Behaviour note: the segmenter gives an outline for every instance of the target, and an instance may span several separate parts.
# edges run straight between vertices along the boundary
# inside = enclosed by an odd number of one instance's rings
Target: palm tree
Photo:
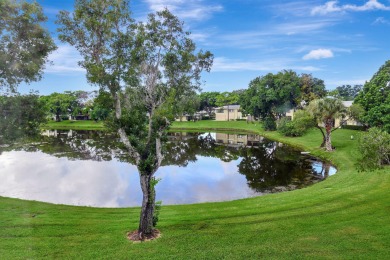
[[[325,98],[321,99],[318,99],[311,101],[306,110],[314,117],[317,122],[317,127],[321,132],[323,136],[323,142],[322,146],[324,145],[327,151],[331,151],[333,150],[331,142],[331,135],[332,129],[334,125],[335,118],[345,115],[346,110],[341,100],[334,98]],[[326,128],[324,133],[323,128]]]

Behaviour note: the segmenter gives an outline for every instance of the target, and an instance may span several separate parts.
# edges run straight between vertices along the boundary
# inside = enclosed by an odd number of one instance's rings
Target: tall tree
[[[72,114],[75,110],[79,109],[79,105],[78,102],[77,97],[73,92],[57,93],[55,92],[47,96],[42,96],[41,99],[45,104],[46,108],[51,114],[55,115],[55,119],[57,122],[61,121],[61,116],[64,115],[68,116],[68,115]]]
[[[279,117],[285,112],[291,108],[296,106],[299,100],[300,94],[300,79],[295,72],[289,70],[285,70],[275,74],[270,73],[262,77],[258,77],[251,81],[247,90],[242,96],[240,102],[246,113],[263,118],[269,118],[275,121],[275,119]]]
[[[329,92],[328,94],[334,97],[347,101],[353,101],[362,89],[363,86],[361,85],[353,85],[355,86],[349,85],[343,85],[337,87],[334,90]]]
[[[209,52],[195,52],[196,46],[183,29],[183,23],[166,9],[155,14],[150,14],[146,22],[135,24],[130,17],[129,4],[126,0],[111,1],[107,0],[75,0],[75,10],[72,16],[66,11],[60,12],[58,23],[60,24],[60,39],[73,45],[77,48],[83,57],[81,64],[87,71],[87,77],[89,81],[109,90],[115,103],[115,119],[112,125],[117,131],[122,141],[138,168],[143,198],[139,226],[135,233],[139,240],[154,236],[153,214],[155,207],[155,188],[156,180],[153,176],[161,164],[163,157],[162,152],[165,132],[169,127],[175,101],[187,92],[198,88],[200,84],[200,75],[203,70],[209,71],[212,65],[213,55]]]
[[[370,126],[374,126],[382,128],[386,131],[390,133],[390,59],[374,74],[370,81],[366,82],[363,87],[362,91],[360,91],[355,100],[355,102],[361,105],[365,111],[365,115],[363,117],[363,121]]]
[[[312,100],[321,98],[325,97],[327,92],[326,91],[324,81],[320,79],[314,77],[310,74],[302,74],[300,77],[301,82],[300,84],[301,94],[298,103],[299,105],[304,102],[304,104],[309,104]]]
[[[193,91],[187,93],[178,99],[175,103],[175,116],[178,116],[182,121],[182,117],[186,114],[193,117],[194,115],[198,110],[200,105],[200,101],[199,97],[195,91]]]
[[[29,3],[25,1],[5,0],[0,0],[0,89],[15,91],[18,84],[24,81],[28,83],[41,79],[45,65],[48,60],[48,56],[56,47],[48,31],[42,25],[47,19],[42,10],[42,7],[36,2]]]
[[[221,93],[217,92],[203,92],[199,95],[200,101],[200,110],[202,110],[206,111],[209,115],[210,118],[213,111],[214,108],[218,106],[216,104],[217,96]]]
[[[317,121],[317,127],[321,132],[323,136],[323,140],[325,144],[326,151],[332,151],[333,149],[331,141],[331,135],[334,124],[335,118],[344,116],[346,112],[346,110],[340,99],[330,98],[324,98],[322,99],[318,99],[314,100],[308,105],[307,110]],[[324,133],[323,127],[326,131]]]

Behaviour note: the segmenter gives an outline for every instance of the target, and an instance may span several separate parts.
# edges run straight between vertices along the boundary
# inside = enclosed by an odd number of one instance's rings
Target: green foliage
[[[284,117],[278,122],[277,130],[281,133],[286,136],[302,136],[306,133],[308,129],[314,126],[315,122],[314,118],[306,111],[304,110],[299,110],[294,113],[294,120],[290,120]]]
[[[0,90],[4,88],[14,91],[19,83],[24,82],[28,83],[40,80],[42,76],[48,56],[56,47],[50,35],[49,31],[45,29],[42,25],[47,19],[42,10],[42,7],[35,1],[31,3],[24,1],[0,0]]]
[[[276,123],[274,118],[269,116],[265,118],[264,117],[263,126],[264,130],[268,131],[272,131],[276,130]]]
[[[320,79],[314,77],[310,74],[302,74],[300,77],[300,86],[301,94],[297,103],[300,105],[302,101],[306,104],[310,103],[311,100],[322,98],[326,96],[326,91],[324,81]]]
[[[237,104],[239,101],[239,96],[237,93],[233,92],[223,92],[216,96],[216,100],[215,104],[219,107]]]
[[[60,121],[64,118],[68,119],[68,115],[80,110],[80,104],[77,97],[73,92],[58,93],[55,92],[47,96],[42,96],[41,99],[45,104],[46,108],[51,114],[55,115],[56,121]]]
[[[390,165],[390,134],[376,127],[368,129],[368,132],[362,134],[359,139],[358,145],[358,149],[361,153],[361,157],[358,161],[358,168],[361,170],[372,170],[380,168],[384,165]]]
[[[354,102],[361,105],[365,109],[365,114],[362,119],[367,125],[372,126],[380,127],[390,133],[390,60],[389,60],[374,74],[370,81],[366,82],[356,98]]]
[[[309,74],[303,74],[299,76],[296,72],[289,70],[285,70],[275,74],[270,73],[262,77],[258,77],[251,81],[248,88],[240,97],[240,104],[245,114],[249,114],[258,117],[264,118],[271,115],[276,118],[283,116],[285,112],[292,108],[295,108],[301,106],[301,104],[308,103],[312,100],[323,97],[326,93],[324,83],[322,80],[313,77]]]
[[[318,99],[313,101],[307,106],[306,111],[317,120],[318,123],[322,123],[326,126],[326,121],[330,119],[334,119],[337,117],[341,117],[346,114],[346,110],[340,99],[332,98],[325,98],[321,99]]]
[[[366,131],[367,127],[362,125],[344,125],[340,128],[345,129],[353,130],[362,131]]]
[[[217,108],[216,100],[217,102],[217,96],[221,93],[217,92],[202,92],[199,96],[200,101],[200,105],[199,109],[202,110],[207,111],[207,112],[209,115],[210,118],[212,113],[213,113],[213,110],[216,106]]]
[[[129,1],[125,0],[112,1],[102,0],[88,1],[76,0],[73,14],[61,10],[59,17],[59,38],[63,41],[75,46],[82,56],[84,60],[79,64],[87,70],[87,80],[109,91],[115,104],[115,118],[108,123],[111,129],[116,130],[119,134],[122,142],[133,159],[139,170],[143,189],[143,202],[146,206],[142,208],[139,230],[139,235],[149,234],[152,230],[152,213],[154,209],[154,198],[150,198],[152,203],[147,202],[147,197],[151,194],[149,180],[161,165],[162,157],[161,151],[165,141],[164,137],[174,114],[175,104],[186,96],[200,88],[202,71],[210,71],[214,56],[208,51],[197,51],[195,43],[188,37],[189,33],[184,31],[182,22],[166,9],[149,15],[146,21],[136,23],[130,18]]]
[[[323,141],[321,146],[325,146],[327,151],[332,151],[333,149],[330,136],[332,131],[334,121],[337,117],[344,118],[347,112],[347,111],[340,99],[332,98],[326,98],[313,100],[306,108],[309,113],[314,119],[316,123],[316,127],[320,130],[323,136]]]
[[[162,205],[162,201],[158,201],[155,203],[155,207],[153,217],[153,227],[156,227],[158,223],[159,219],[159,217]]]
[[[180,118],[184,115],[194,115],[199,109],[200,105],[200,101],[199,97],[196,93],[195,91],[190,91],[185,95],[184,95],[176,100],[176,102],[172,102],[175,108],[175,115],[180,117]]]
[[[347,85],[338,86],[338,87],[332,91],[328,92],[328,95],[337,98],[347,101],[351,101],[355,99],[355,98],[359,93],[362,89],[363,86],[361,85],[353,85],[355,86]]]
[[[27,136],[31,136],[39,133],[41,124],[46,122],[46,115],[43,102],[40,100],[38,95],[33,93],[26,95],[21,95],[19,94],[11,96],[0,96],[0,143],[5,143]]]
[[[282,114],[289,109],[297,105],[297,100],[300,95],[300,80],[295,72],[286,70],[274,75],[275,74],[270,73],[262,77],[258,77],[250,82],[249,87],[242,96],[240,102],[244,111],[248,114],[250,114],[256,117],[275,117]]]
[[[110,94],[110,93],[107,92],[103,90],[100,90],[98,95],[93,101],[92,107],[91,110],[91,118],[96,121],[101,120],[105,120],[107,119],[109,115],[113,113],[113,108],[114,102]]]

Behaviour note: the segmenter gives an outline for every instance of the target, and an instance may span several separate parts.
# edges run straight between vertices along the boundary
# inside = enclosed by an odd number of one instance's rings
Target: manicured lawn
[[[45,125],[42,127],[45,129],[51,129],[66,130],[70,129],[75,130],[104,130],[104,127],[103,122],[100,121],[96,122],[92,120],[80,120],[76,121],[70,120],[64,120],[60,122],[50,121]]]
[[[137,229],[139,208],[108,209],[55,205],[0,197],[0,259],[33,259],[37,258],[70,259],[224,259],[388,259],[390,255],[390,168],[374,172],[357,172],[354,166],[357,156],[356,145],[357,141],[349,139],[351,135],[357,136],[359,132],[348,130],[336,130],[332,137],[336,151],[328,154],[317,147],[321,141],[321,134],[315,128],[302,138],[285,138],[274,132],[263,132],[258,125],[241,122],[223,122],[201,121],[203,122],[174,123],[173,129],[235,129],[241,131],[253,131],[274,139],[294,145],[331,161],[338,167],[338,173],[319,183],[305,189],[253,198],[219,203],[209,203],[189,205],[163,206],[158,227],[164,235],[156,241],[133,244],[125,238],[126,231]]]

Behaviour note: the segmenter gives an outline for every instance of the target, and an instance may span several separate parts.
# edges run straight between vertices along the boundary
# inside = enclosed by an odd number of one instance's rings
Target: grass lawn
[[[357,136],[359,132],[348,130],[338,130],[333,133],[332,138],[336,151],[328,154],[317,147],[321,141],[321,134],[315,128],[302,138],[286,138],[275,132],[263,132],[259,125],[242,122],[222,122],[202,121],[196,123],[190,122],[174,123],[173,129],[234,129],[238,131],[252,131],[297,147],[333,162],[338,167],[338,173],[319,183],[304,189],[252,198],[227,202],[169,206],[163,206],[158,227],[162,232],[162,237],[155,241],[139,243],[132,243],[125,238],[126,232],[137,228],[140,208],[109,209],[58,205],[0,197],[0,259],[33,259],[37,258],[72,259],[228,259],[390,259],[390,168],[372,172],[356,172],[354,165],[358,155],[356,149],[357,141],[349,139],[351,135]]]
[[[64,120],[60,122],[50,121],[42,127],[45,129],[50,129],[67,130],[71,130],[69,129],[76,130],[104,130],[104,127],[103,122],[100,121],[96,122],[92,120],[76,120],[78,121],[70,120]]]

